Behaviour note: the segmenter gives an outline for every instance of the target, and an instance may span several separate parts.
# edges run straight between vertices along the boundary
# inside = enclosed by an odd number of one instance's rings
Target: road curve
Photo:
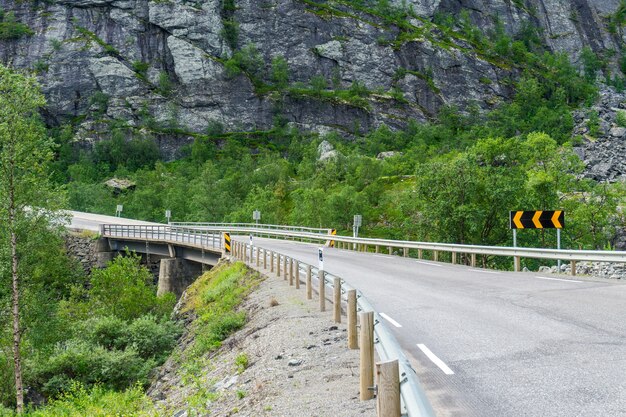
[[[421,381],[439,416],[514,417],[626,416],[626,286],[622,282],[585,278],[570,279],[566,277],[534,273],[509,273],[379,254],[370,254],[326,248],[324,261],[327,272],[340,276],[363,293],[384,317],[408,356],[414,361]],[[317,265],[317,245],[255,238],[254,245],[278,251],[301,261]]]

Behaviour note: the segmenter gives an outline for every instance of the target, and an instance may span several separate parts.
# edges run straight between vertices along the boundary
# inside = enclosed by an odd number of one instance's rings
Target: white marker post
[[[323,250],[323,249],[324,248],[318,248],[318,256],[319,266],[319,270],[324,270]]]
[[[166,210],[165,212],[165,216],[167,220],[167,223],[170,224],[171,214],[171,210]]]
[[[116,217],[121,217],[121,214],[123,210],[123,205],[117,205],[116,210]]]

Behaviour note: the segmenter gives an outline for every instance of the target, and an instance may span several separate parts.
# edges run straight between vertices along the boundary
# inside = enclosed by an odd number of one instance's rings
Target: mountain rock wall
[[[623,39],[606,31],[607,17],[617,9],[620,0],[440,0],[394,1],[399,7],[412,7],[419,17],[409,19],[414,31],[411,39],[402,39],[400,28],[381,17],[343,1],[273,0],[238,0],[234,2],[213,0],[37,0],[26,1],[0,0],[0,6],[35,31],[32,36],[0,41],[0,61],[17,67],[37,69],[49,103],[46,113],[48,124],[79,123],[79,140],[89,142],[106,137],[113,121],[122,121],[128,126],[155,131],[155,126],[180,132],[203,133],[211,123],[219,123],[229,131],[268,130],[280,120],[303,129],[321,132],[337,130],[348,134],[370,130],[384,123],[392,127],[404,127],[409,119],[424,121],[435,116],[443,105],[456,105],[462,108],[474,102],[486,109],[511,96],[509,79],[516,70],[484,58],[462,39],[446,39],[433,20],[434,15],[469,13],[472,23],[488,31],[499,18],[508,34],[518,33],[528,21],[543,28],[543,40],[553,51],[566,51],[576,60],[583,46],[591,46],[594,50],[619,49]],[[317,94],[308,87],[321,76],[335,93],[361,87],[363,100],[349,100],[340,94]],[[282,56],[288,64],[287,88],[272,89],[272,60]],[[232,55],[253,43],[256,55],[243,57],[252,61],[245,71],[232,71]],[[173,147],[166,137],[161,145],[174,158],[176,148],[193,138],[179,134]]]

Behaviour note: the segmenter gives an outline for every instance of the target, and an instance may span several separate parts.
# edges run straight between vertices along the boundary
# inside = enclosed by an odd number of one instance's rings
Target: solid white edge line
[[[451,369],[428,348],[423,344],[417,344],[417,347],[436,365],[447,375],[452,375],[455,373]]]
[[[582,283],[583,281],[576,280],[564,279],[555,278],[545,277],[535,276],[535,278],[545,280],[559,281],[563,282]]]
[[[375,254],[372,256],[378,257],[390,259],[395,259],[396,257],[389,255],[385,255]]]
[[[382,317],[388,321],[393,325],[398,328],[400,328],[403,326],[383,312],[378,314]]]
[[[479,272],[483,273],[492,274],[501,274],[501,272],[495,271],[490,271],[481,269],[471,268],[470,267],[469,271]]]
[[[417,261],[414,262],[418,263],[428,265],[440,267],[442,267],[442,265],[430,262],[417,260]]]

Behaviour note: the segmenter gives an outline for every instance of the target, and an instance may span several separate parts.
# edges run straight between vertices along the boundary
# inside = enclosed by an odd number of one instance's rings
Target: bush
[[[0,40],[9,40],[18,39],[25,36],[30,36],[35,33],[26,25],[22,23],[16,21],[15,16],[13,12],[5,13],[0,7]]]
[[[76,381],[88,387],[100,382],[105,387],[111,389],[124,389],[138,382],[142,384],[147,383],[148,374],[155,365],[155,360],[142,360],[135,347],[129,347],[123,350],[108,350],[101,346],[95,345],[83,340],[71,340],[63,344],[59,344],[48,359],[36,358],[30,365],[34,380],[42,386],[41,391],[45,396],[56,397],[70,389]]]
[[[146,315],[135,320],[127,326],[126,333],[122,339],[126,345],[134,347],[142,358],[154,358],[159,364],[164,362],[167,357],[174,347],[182,332],[181,326],[172,321],[164,319],[160,320],[153,315]]]

